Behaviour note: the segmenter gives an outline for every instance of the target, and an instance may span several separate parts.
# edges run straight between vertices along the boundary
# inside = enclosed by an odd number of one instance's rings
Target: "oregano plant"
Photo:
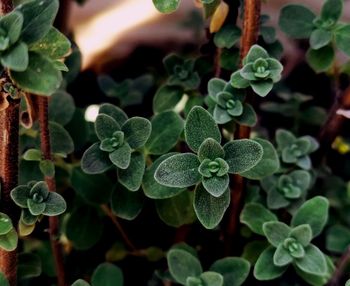
[[[84,286],[163,285],[206,286],[276,285],[348,285],[350,280],[349,158],[350,140],[348,133],[350,100],[349,60],[350,33],[345,0],[323,0],[319,14],[308,2],[300,4],[289,1],[283,6],[266,3],[270,15],[262,14],[261,0],[228,1],[224,0],[197,0],[189,17],[177,13],[179,35],[174,46],[167,41],[160,49],[155,41],[148,41],[150,47],[140,46],[121,61],[109,58],[109,52],[91,59],[81,38],[90,35],[83,30],[98,24],[107,16],[108,23],[103,34],[133,22],[130,10],[122,17],[110,17],[130,6],[140,19],[147,11],[128,2],[105,11],[74,30],[67,24],[70,12],[80,22],[79,11],[59,0],[0,0],[0,92],[0,286],[31,285]],[[176,0],[147,0],[152,13],[170,14],[179,9],[187,10],[191,2]],[[110,43],[99,42],[88,49],[112,49],[113,35]],[[123,47],[122,37],[133,31],[129,27],[115,46]],[[170,16],[164,16],[159,25],[165,26]],[[142,17],[134,29],[147,22]],[[77,1],[78,5],[90,5],[89,1]]]

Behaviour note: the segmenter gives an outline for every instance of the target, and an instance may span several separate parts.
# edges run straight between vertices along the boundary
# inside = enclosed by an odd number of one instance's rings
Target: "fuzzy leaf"
[[[192,224],[196,219],[195,213],[193,209],[193,199],[194,195],[193,192],[189,192],[185,191],[173,197],[167,199],[157,200],[155,201],[156,205],[156,209],[159,216],[162,221],[168,225],[174,227],[179,227],[186,224]]]
[[[348,56],[350,56],[350,49],[349,45],[350,37],[350,25],[348,24],[349,25],[344,25],[340,28],[335,31],[335,36],[336,46],[343,52]]]
[[[169,270],[172,276],[179,284],[185,285],[188,277],[197,277],[203,272],[202,267],[198,259],[187,251],[179,249],[171,249],[167,255],[167,259]]]
[[[21,34],[21,39],[28,44],[33,43],[39,40],[45,36],[50,30],[56,15],[58,11],[59,4],[58,0],[43,0],[41,1],[31,1],[21,5],[16,8],[16,10],[22,13],[24,18],[23,28]]]
[[[250,267],[250,263],[246,260],[242,258],[236,257],[227,257],[216,261],[210,268],[210,270],[219,273],[223,276],[224,280],[223,286],[238,286],[242,285],[247,278],[249,274]]]
[[[102,263],[97,267],[93,273],[91,280],[91,282],[92,286],[123,286],[124,284],[124,280],[122,271],[116,266],[110,263]]]
[[[72,119],[74,115],[75,111],[75,105],[73,97],[69,94],[64,91],[60,90],[53,93],[51,97],[49,103],[49,117],[50,121],[54,121],[63,126],[69,123]]]
[[[291,228],[285,224],[281,222],[275,221],[271,221],[269,222],[265,222],[263,225],[263,231],[268,240],[272,245],[276,247],[284,241],[289,235],[291,231]]]
[[[201,184],[195,189],[194,208],[197,216],[199,220],[204,227],[208,229],[213,229],[219,224],[222,219],[225,212],[229,205],[230,201],[230,192],[227,188],[225,192],[219,197],[215,197],[207,192]]]
[[[242,173],[248,171],[259,163],[263,156],[263,147],[258,143],[252,140],[246,139],[242,139],[240,140],[236,140],[229,142],[224,146],[225,156],[225,160],[229,166],[229,173]]]
[[[231,25],[226,25],[217,32],[214,37],[214,41],[215,45],[219,48],[225,48],[229,49],[233,47],[238,41],[241,35],[241,30],[235,26]]]
[[[158,89],[153,99],[153,109],[154,113],[159,113],[170,110],[173,110],[175,107],[179,102],[183,96],[184,92],[183,88],[178,86],[169,86],[165,85]]]
[[[308,38],[314,28],[313,21],[316,17],[314,13],[307,8],[301,5],[288,5],[283,7],[280,14],[279,21],[279,25],[283,32],[289,36],[298,39]]]
[[[148,167],[144,174],[142,186],[144,192],[146,196],[152,199],[164,199],[172,197],[177,195],[185,190],[185,188],[179,188],[167,187],[160,184],[155,180],[154,175],[156,170],[161,163],[162,162],[166,159],[173,155],[174,155],[174,153],[170,153],[160,157],[155,161],[153,163],[150,167]]]
[[[0,26],[7,32],[7,35],[9,39],[9,43],[12,44],[16,43],[20,37],[24,19],[21,13],[17,11],[12,11],[12,12],[5,15],[2,15],[0,22]]]
[[[221,141],[221,134],[219,129],[215,121],[209,113],[203,108],[198,106],[193,108],[188,115],[185,124],[185,138],[188,145],[194,152],[197,152],[201,144],[208,138],[212,138],[220,143]]]
[[[258,95],[262,97],[265,97],[271,91],[273,87],[273,83],[272,80],[268,79],[267,80],[261,81],[251,81],[250,84],[254,92]]]
[[[280,243],[277,247],[276,251],[275,251],[273,259],[273,263],[278,267],[282,267],[287,265],[290,264],[293,260],[293,258],[288,251],[284,246],[283,243]]]
[[[315,246],[311,244],[309,246],[305,248],[305,253],[304,257],[295,260],[295,263],[298,268],[304,272],[311,274],[320,275],[325,275],[327,270],[327,266],[325,257],[323,253]]]
[[[274,265],[273,261],[273,257],[275,252],[275,248],[271,246],[270,246],[264,250],[259,257],[255,265],[254,270],[254,276],[257,280],[261,281],[272,280],[279,277],[286,271],[286,267],[279,267]]]
[[[76,281],[71,285],[74,286],[90,286],[90,284],[85,281],[81,279],[80,279]]]
[[[201,176],[198,171],[199,163],[197,156],[191,153],[185,153],[181,154],[177,154],[170,157],[163,161],[158,167],[155,173],[155,178],[157,182],[165,186],[182,188],[191,186],[197,184],[201,180]]]
[[[22,72],[26,70],[28,66],[29,62],[28,47],[25,43],[21,42],[19,42],[19,43],[12,47],[1,55],[1,62],[2,66],[16,72]]]
[[[213,161],[214,160],[218,158],[223,158],[225,154],[224,150],[223,149],[219,143],[215,140],[211,138],[208,138],[201,144],[199,149],[198,152],[198,157],[200,161],[203,161],[205,159],[209,159]]]
[[[113,133],[120,130],[120,126],[119,125],[112,117],[105,114],[99,114],[96,119],[95,124],[95,131],[97,136],[101,141],[108,138],[112,138],[113,137]]]
[[[51,152],[54,153],[65,155],[72,153],[74,150],[74,143],[71,137],[67,131],[59,124],[54,122],[49,122],[50,139],[51,147]]]
[[[209,178],[203,178],[202,184],[206,191],[211,195],[217,198],[222,196],[227,189],[229,185],[229,178],[228,174],[226,174],[222,176],[213,176]]]
[[[60,71],[56,69],[55,65],[48,59],[40,54],[29,52],[29,63],[27,68],[24,72],[19,72],[13,71],[9,74],[14,82],[25,91],[39,95],[49,96],[57,90],[60,86],[62,79],[62,75]]]
[[[42,262],[40,258],[37,254],[29,253],[20,253],[18,256],[18,274],[19,279],[26,279],[40,276],[42,272]],[[0,285],[2,285],[1,282]]]
[[[127,169],[130,163],[131,155],[131,151],[132,151],[129,145],[130,144],[124,143],[123,145],[108,155],[109,158],[112,163],[116,166],[121,169]]]
[[[131,192],[122,186],[117,184],[113,191],[111,199],[111,207],[114,214],[123,219],[129,220],[133,220],[139,215],[142,210],[144,203],[144,195],[140,192]]]
[[[312,239],[312,232],[311,228],[308,224],[305,224],[297,226],[295,228],[294,227],[290,233],[290,237],[292,237],[294,238],[304,247],[308,246]]]
[[[327,250],[328,250],[335,253],[340,253],[338,254],[344,253],[350,244],[350,229],[347,228],[341,225],[334,225],[328,229],[326,239],[326,246]]]
[[[261,235],[265,235],[263,229],[263,227],[264,223],[273,221],[273,222],[277,221],[277,219],[276,215],[271,212],[262,205],[257,203],[249,203],[247,204],[246,204],[240,216],[240,221],[245,224],[254,232]]]
[[[125,139],[133,150],[141,147],[144,146],[148,139],[151,133],[151,124],[147,119],[140,117],[134,117],[132,118],[127,120],[122,127],[122,131],[123,131],[125,135]]]
[[[110,160],[107,152],[102,151],[99,147],[100,143],[95,143],[85,151],[81,160],[81,167],[84,172],[88,174],[98,174],[102,173],[106,171],[112,166],[112,162]]]
[[[164,112],[157,115],[151,120],[152,127],[152,131],[150,136],[145,146],[149,154],[154,154],[158,155],[163,154],[167,152],[175,146],[183,130],[184,125],[183,121],[179,115],[172,111],[167,111],[169,112]]]
[[[160,13],[171,13],[177,10],[180,4],[180,0],[152,0],[154,5]]]
[[[48,216],[56,216],[61,214],[64,213],[67,207],[66,203],[63,197],[59,194],[55,192],[50,192],[48,197],[46,201],[45,202],[45,208],[42,214]]]
[[[332,39],[332,33],[329,31],[322,29],[317,29],[313,31],[310,38],[310,44],[311,48],[316,50],[321,48],[329,44]]]
[[[224,284],[223,276],[221,274],[214,272],[210,271],[206,271],[208,272],[205,272],[200,275],[200,279],[202,280],[203,286],[223,286]]]
[[[294,215],[292,219],[291,224],[293,227],[304,224],[309,224],[312,230],[313,237],[318,236],[322,231],[328,220],[328,216],[329,202],[325,197],[317,196],[305,202],[297,211]]]
[[[268,141],[263,139],[257,138],[256,139],[252,139],[261,145],[263,149],[263,154],[262,158],[258,163],[258,164],[249,170],[245,172],[241,173],[242,176],[250,179],[260,180],[265,177],[273,175],[280,167],[280,163],[277,152],[276,151],[273,145]]]
[[[133,152],[130,159],[130,163],[127,169],[118,169],[118,181],[125,187],[129,190],[132,191],[136,191],[140,188],[145,170],[145,160],[144,155],[138,152]]]
[[[99,114],[105,114],[111,117],[121,126],[128,120],[128,117],[124,111],[118,107],[108,103],[106,103],[101,105],[99,110]]]
[[[234,118],[234,119],[238,124],[252,127],[256,125],[257,121],[257,116],[252,106],[248,104],[244,104],[243,109],[243,111],[242,115],[239,116]]]
[[[333,47],[332,47],[328,45],[316,50],[312,49],[309,49],[306,55],[306,58],[311,67],[317,72],[323,72],[328,70],[331,66],[335,57],[335,53]]]
[[[331,21],[334,23],[336,23],[338,21],[342,14],[343,8],[343,0],[326,0],[322,8],[321,13],[321,19],[324,21]]]
[[[6,251],[12,251],[16,249],[17,248],[18,240],[18,236],[16,231],[13,227],[10,231],[5,234],[0,236],[0,248]]]
[[[4,213],[0,213],[0,236],[8,233],[13,227],[11,219]]]

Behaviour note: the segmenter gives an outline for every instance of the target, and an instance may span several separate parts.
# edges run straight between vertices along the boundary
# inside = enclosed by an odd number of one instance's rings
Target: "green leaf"
[[[236,140],[229,142],[224,146],[225,156],[224,160],[228,163],[229,167],[229,173],[242,173],[248,171],[259,163],[263,156],[263,147],[258,143],[252,140],[248,139],[243,139],[239,140]]]
[[[235,121],[239,123],[238,124],[252,127],[256,125],[257,121],[257,116],[253,108],[250,104],[244,104],[243,108],[243,112],[242,115],[239,116],[234,118]]]
[[[12,71],[10,74],[12,80],[20,87],[25,91],[35,94],[49,96],[53,93],[58,89],[60,85],[62,80],[62,76],[61,72],[57,70],[54,64],[50,60],[43,56],[33,52],[29,52],[29,63],[27,68],[25,71],[21,72]]]
[[[18,236],[16,231],[13,227],[9,232],[3,235],[0,235],[0,248],[4,250],[9,252],[14,250],[17,248],[18,240]]]
[[[226,174],[222,176],[213,176],[209,178],[204,177],[202,183],[203,186],[208,193],[213,196],[217,198],[223,195],[226,190],[228,189],[229,183],[229,178],[228,174]]]
[[[122,186],[117,184],[114,189],[112,194],[111,203],[111,207],[114,214],[121,218],[128,220],[133,220],[139,215],[142,210],[144,203],[144,195],[140,192],[131,192]]]
[[[81,279],[80,279],[76,281],[71,285],[74,286],[90,286],[90,284],[85,281]]]
[[[10,285],[4,274],[1,272],[0,273],[0,285],[5,286],[10,286]]]
[[[230,203],[230,190],[226,188],[226,192],[219,197],[215,197],[208,193],[206,189],[200,184],[195,191],[194,205],[194,209],[199,220],[204,227],[208,229],[213,229],[219,224],[223,217],[225,212],[228,207]]]
[[[285,224],[281,222],[275,221],[268,221],[270,222],[265,222],[263,225],[263,231],[267,239],[270,243],[271,244],[276,247],[280,244],[287,238],[288,238],[291,231],[291,228]]]
[[[4,213],[0,213],[0,235],[3,235],[8,233],[13,227],[12,222],[9,216]]]
[[[165,85],[165,86],[160,87],[157,91],[153,99],[153,112],[155,113],[159,113],[170,110],[173,110],[175,107],[179,102],[183,96],[184,95],[184,91],[182,87],[176,86],[169,86]]]
[[[23,27],[21,34],[21,38],[28,44],[34,43],[44,37],[50,30],[59,8],[59,4],[58,0],[43,0],[41,1],[30,1],[21,5],[16,8],[17,11],[21,12],[24,18]]]
[[[84,172],[88,174],[99,174],[104,172],[108,170],[112,165],[107,152],[102,151],[99,147],[100,143],[95,143],[85,151],[81,160],[81,167]]]
[[[120,126],[119,125],[111,116],[104,114],[99,114],[96,119],[95,124],[95,131],[97,136],[101,141],[108,138],[112,138],[114,133],[115,132],[120,130]]]
[[[225,88],[227,83],[223,80],[219,78],[213,78],[209,80],[208,85],[208,94],[213,98],[215,98],[218,93],[222,92]]]
[[[241,30],[235,26],[233,25],[226,25],[217,32],[214,37],[214,41],[215,45],[219,48],[225,48],[229,49],[233,47],[238,41],[240,38],[241,34]]]
[[[49,109],[48,109],[50,121],[54,121],[63,126],[69,123],[72,119],[74,115],[75,111],[75,105],[73,97],[65,91],[59,90],[52,94],[52,95],[49,102]]]
[[[23,159],[27,161],[40,161],[42,158],[42,154],[40,150],[34,149],[28,149],[23,155]]]
[[[255,81],[250,81],[250,84],[254,92],[258,95],[262,97],[265,97],[271,91],[273,87],[273,83],[272,80],[268,79],[267,80]]]
[[[293,260],[294,259],[282,243],[278,245],[273,258],[273,262],[277,267],[281,267],[289,265]]]
[[[26,44],[22,42],[20,42],[1,55],[1,62],[2,66],[16,72],[22,72],[26,70],[28,66],[29,62],[28,48]]]
[[[157,212],[161,220],[168,225],[174,227],[179,227],[186,224],[192,224],[196,220],[196,216],[193,207],[193,200],[194,194],[191,192],[185,191],[171,198],[166,199],[162,200],[155,200],[156,208]]]
[[[256,139],[252,139],[261,145],[263,149],[263,154],[262,158],[258,163],[258,164],[249,170],[245,172],[241,173],[242,176],[247,178],[256,180],[260,180],[265,177],[270,176],[277,172],[280,167],[280,163],[277,152],[276,151],[273,145],[268,141],[263,139],[257,138]]]
[[[110,263],[102,263],[97,267],[93,273],[91,280],[91,282],[92,286],[123,286],[124,282],[123,274],[121,270],[116,266]]]
[[[103,232],[104,224],[102,220],[95,209],[91,207],[86,206],[82,206],[73,210],[68,218],[65,230],[67,238],[73,243],[74,248],[81,250],[85,250],[89,249],[97,243],[101,237]]]
[[[29,253],[20,253],[18,256],[18,274],[17,274],[19,279],[25,279],[37,277],[41,275],[42,269],[42,263],[40,258],[37,254]],[[1,282],[0,285],[2,285]]]
[[[210,271],[206,271],[208,272],[205,272],[200,275],[200,279],[202,280],[203,286],[223,286],[224,284],[223,276],[221,274],[214,272]]]
[[[45,202],[45,208],[42,214],[48,216],[56,216],[61,214],[64,213],[67,207],[66,203],[63,197],[59,194],[55,192],[50,192],[48,197],[46,201]]]
[[[179,115],[172,111],[168,111],[155,115],[151,121],[152,127],[152,131],[150,136],[145,146],[149,154],[153,154],[158,155],[163,154],[167,152],[173,148],[176,144],[183,130],[184,125],[183,121]]]
[[[226,257],[216,261],[210,268],[210,270],[219,273],[223,276],[224,280],[223,286],[238,286],[242,285],[247,278],[249,274],[250,268],[250,263],[246,260],[242,258],[236,257]]]
[[[128,117],[124,111],[118,107],[108,103],[104,103],[106,104],[102,104],[99,109],[99,114],[105,114],[110,116],[111,117],[121,126],[128,120]]]
[[[284,149],[284,148],[289,146],[296,141],[296,137],[290,132],[286,130],[282,129],[278,129],[276,132],[276,141],[279,149]]]
[[[108,154],[109,158],[114,165],[121,169],[127,169],[130,163],[131,155],[131,151],[132,151],[129,145],[130,144],[124,143],[123,145],[111,153]]]
[[[74,168],[72,172],[70,180],[72,186],[76,193],[80,196],[87,202],[91,204],[98,204],[96,205],[107,203],[110,199],[112,191],[112,184],[108,177],[104,175],[89,175],[82,172],[80,168]],[[103,186],[103,188],[100,187]]]
[[[147,119],[140,117],[134,117],[132,118],[127,120],[122,127],[122,131],[123,131],[125,135],[125,139],[133,150],[141,147],[144,146],[148,139],[151,133],[151,128],[152,128],[151,124]]]
[[[265,26],[261,26],[260,29],[260,33],[265,43],[269,44],[273,44],[276,40],[276,31],[274,27]]]
[[[280,14],[279,21],[279,25],[283,32],[289,36],[298,39],[308,38],[311,34],[314,28],[313,20],[316,18],[315,14],[307,8],[301,5],[288,5],[283,7]]]
[[[276,248],[270,246],[264,250],[259,257],[255,265],[254,270],[254,276],[257,280],[262,281],[271,280],[275,279],[279,277],[285,272],[287,267],[286,266],[282,267],[275,266],[273,262],[273,258]]]
[[[31,199],[28,199],[28,208],[30,212],[33,216],[37,216],[43,214],[44,211],[46,206],[44,202],[38,203]]]
[[[136,191],[140,188],[145,170],[145,160],[144,155],[138,152],[133,152],[130,159],[130,163],[127,169],[118,169],[118,181],[125,187],[129,190],[132,191]]]
[[[70,135],[69,134],[61,125],[54,122],[49,122],[50,140],[51,148],[51,152],[53,153],[65,155],[72,153],[74,150],[74,143]]]
[[[341,225],[334,225],[329,228],[327,232],[326,241],[326,249],[332,252],[341,254],[345,252],[346,250],[350,245],[350,229]]]
[[[55,176],[55,166],[53,161],[49,160],[43,160],[39,162],[39,166],[40,170],[44,176],[48,177],[52,177],[51,178]]]
[[[143,179],[142,187],[144,192],[146,196],[152,199],[164,199],[172,197],[186,190],[185,188],[179,188],[167,187],[160,184],[155,180],[154,175],[156,170],[161,163],[162,162],[166,159],[173,155],[174,155],[174,153],[170,153],[160,157],[155,161],[154,161],[152,165],[146,169]]]
[[[338,48],[348,56],[350,56],[350,49],[349,45],[350,37],[350,25],[348,24],[349,25],[344,25],[340,28],[335,30],[335,39],[337,48]]]
[[[304,224],[309,224],[312,230],[313,237],[318,236],[322,231],[328,220],[328,215],[329,203],[327,199],[321,196],[317,196],[305,202],[297,211],[294,215],[291,222],[291,226],[295,227],[296,226]]]
[[[154,5],[160,13],[171,13],[177,10],[180,4],[180,0],[152,0]]]
[[[292,229],[292,230],[290,233],[290,237],[292,237],[296,239],[303,247],[305,247],[309,245],[312,239],[312,232],[311,227],[307,224],[302,224],[304,225],[300,225]]]
[[[325,257],[323,253],[315,246],[311,244],[309,246],[305,248],[305,253],[304,257],[295,260],[295,263],[298,268],[304,272],[311,274],[320,275],[325,275],[327,270],[327,266]]]
[[[321,19],[324,21],[331,21],[332,23],[336,23],[339,19],[341,17],[343,9],[343,0],[326,0],[322,8],[321,13]]]
[[[208,138],[212,138],[220,143],[221,141],[221,134],[219,129],[215,121],[212,117],[208,111],[201,107],[196,106],[192,108],[186,120],[185,125],[185,138],[188,145],[194,152],[197,152],[201,144]]]
[[[155,173],[155,178],[157,182],[165,186],[172,187],[182,188],[191,186],[197,184],[201,180],[201,176],[198,171],[199,163],[197,156],[191,153],[183,153],[181,154],[177,154],[170,157],[163,161],[158,167]]]
[[[269,56],[266,50],[260,46],[255,44],[250,48],[248,53],[244,60],[244,62],[245,66],[248,63],[253,63],[257,60],[261,58],[266,59],[264,58],[269,58]]]
[[[215,140],[211,138],[207,138],[200,146],[198,152],[198,158],[201,162],[205,159],[209,159],[213,161],[214,160],[218,158],[223,158],[225,154],[224,150],[223,149],[219,143]]]
[[[246,88],[250,86],[250,84],[249,80],[246,79],[241,76],[240,70],[236,71],[237,72],[232,73],[230,80],[231,85],[235,88],[239,88],[238,89],[242,88]]]
[[[257,203],[249,203],[247,204],[246,204],[240,216],[240,221],[244,224],[245,224],[254,232],[261,235],[265,235],[263,229],[263,224],[267,222],[276,221],[277,221],[277,216],[267,209],[262,205]]]
[[[68,39],[60,32],[55,28],[51,27],[48,33],[41,39],[30,46],[30,51],[35,51],[40,54],[44,55],[53,60],[57,60],[62,58],[68,54],[70,50],[71,45]]]
[[[310,44],[311,48],[316,50],[321,48],[329,44],[332,39],[332,33],[329,31],[322,29],[317,29],[313,31],[310,38]]]
[[[167,259],[169,270],[172,276],[179,284],[185,285],[188,277],[197,277],[202,274],[203,270],[201,265],[198,259],[187,251],[180,249],[171,249],[167,254]]]
[[[327,71],[331,66],[335,57],[335,53],[333,47],[328,45],[321,48],[317,50],[309,49],[306,55],[306,58],[311,67],[317,72],[320,72]]]
[[[22,14],[17,11],[12,11],[12,12],[2,16],[0,20],[0,25],[7,33],[7,37],[9,38],[9,42],[11,45],[17,42],[21,34],[22,29],[23,25],[23,19],[24,21]]]

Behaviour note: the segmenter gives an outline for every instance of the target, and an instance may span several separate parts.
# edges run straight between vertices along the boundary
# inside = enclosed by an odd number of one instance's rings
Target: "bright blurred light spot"
[[[91,122],[95,122],[96,119],[99,113],[99,110],[100,106],[98,105],[91,105],[89,106],[88,106],[85,112],[85,116],[84,116],[86,121]]]
[[[160,16],[154,7],[152,1],[148,0],[128,0],[107,8],[106,10],[99,13],[94,17],[79,25],[75,29],[76,41],[83,55],[83,60],[82,67],[83,69],[89,66],[92,62],[95,56],[104,51],[116,43],[116,38],[129,30]]]
[[[174,110],[175,112],[179,113],[183,110],[184,110],[185,107],[188,100],[189,100],[189,96],[186,94],[184,94],[184,96],[182,98],[175,107]]]

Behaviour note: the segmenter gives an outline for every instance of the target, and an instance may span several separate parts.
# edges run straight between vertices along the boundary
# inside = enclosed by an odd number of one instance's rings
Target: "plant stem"
[[[18,155],[19,133],[19,112],[20,100],[9,100],[9,106],[4,110],[0,111],[0,169],[1,191],[1,211],[5,212],[11,219],[14,225],[16,225],[19,217],[18,209],[11,200],[10,193],[13,188],[17,186],[18,180]],[[10,252],[0,249],[0,270],[8,280],[10,286],[14,286],[17,285],[17,250],[12,251]],[[0,0],[0,14],[3,15],[8,13],[13,10],[13,5],[12,0]],[[1,83],[12,82],[5,71]],[[3,89],[1,85],[1,90]]]
[[[243,59],[248,53],[252,45],[253,45],[257,42],[259,31],[259,26],[261,6],[261,0],[244,0],[244,10],[243,29],[240,46],[240,66],[242,66]],[[225,252],[228,256],[232,251],[232,246],[235,244],[233,240],[236,233],[239,222],[239,216],[241,211],[244,194],[245,181],[240,175],[233,175],[231,193],[231,204],[229,210],[228,227],[227,225],[225,240]],[[238,125],[235,134],[235,139],[250,138],[250,128],[248,127]],[[248,101],[249,99],[249,93],[248,95]]]
[[[49,217],[49,233],[51,246],[54,259],[55,266],[58,283],[58,286],[66,286],[65,277],[62,249],[58,239],[59,239],[59,221],[57,216]],[[38,100],[39,114],[38,114],[40,130],[41,148],[43,159],[52,161],[49,126],[48,113],[48,98],[43,96],[38,96]],[[51,177],[45,176],[45,180],[48,185],[50,191],[55,193],[56,189],[56,185],[55,178]]]
[[[120,233],[124,241],[129,248],[133,251],[137,251],[137,249],[128,237],[123,228],[115,216],[107,205],[101,205],[101,208],[105,214],[109,217]]]
[[[337,115],[337,111],[342,109],[345,110],[350,110],[350,87],[348,87],[341,95],[337,97],[333,105],[330,110],[328,117],[325,123],[321,129],[319,136],[320,148],[320,154],[324,154],[330,149],[333,142],[336,137],[339,133],[343,125],[347,118],[342,115],[338,114]]]
[[[340,281],[344,273],[345,269],[350,261],[350,247],[348,247],[344,254],[340,257],[339,261],[338,261],[336,270],[334,272],[333,276],[328,285],[331,286],[336,286],[340,285]]]

